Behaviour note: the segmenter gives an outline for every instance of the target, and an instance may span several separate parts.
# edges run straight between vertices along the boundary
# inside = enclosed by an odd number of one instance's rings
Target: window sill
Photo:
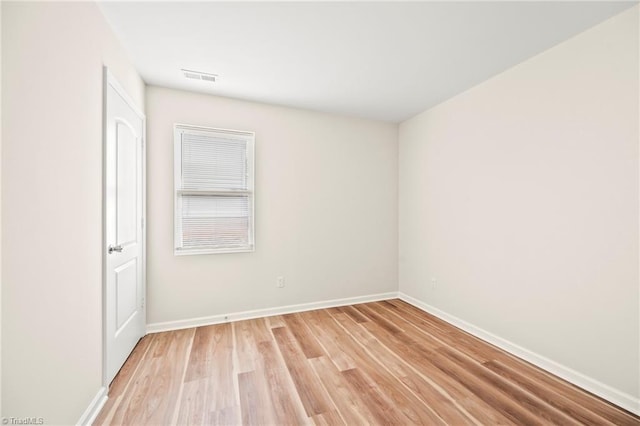
[[[174,249],[174,255],[177,256],[192,255],[215,254],[225,254],[240,253],[255,252],[255,246],[249,246],[251,247],[227,248],[205,248],[183,249]]]

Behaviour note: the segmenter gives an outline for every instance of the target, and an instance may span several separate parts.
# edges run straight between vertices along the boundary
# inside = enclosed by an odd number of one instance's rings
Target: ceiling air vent
[[[186,78],[205,81],[215,83],[218,76],[215,74],[206,73],[197,71],[183,69],[181,70]]]

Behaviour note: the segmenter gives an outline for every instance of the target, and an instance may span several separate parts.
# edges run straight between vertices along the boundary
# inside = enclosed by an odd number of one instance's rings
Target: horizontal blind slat
[[[187,248],[204,246],[215,247],[221,246],[226,247],[241,247],[249,245],[250,207],[250,200],[248,195],[230,196],[190,195],[182,195],[181,214],[183,241],[183,247]]]
[[[207,136],[183,133],[182,138],[182,189],[192,189],[213,190],[217,189],[244,190],[248,189],[248,174],[247,141],[238,139],[226,138],[217,135]]]

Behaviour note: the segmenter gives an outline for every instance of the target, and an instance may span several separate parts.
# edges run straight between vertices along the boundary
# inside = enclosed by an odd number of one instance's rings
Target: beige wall
[[[102,241],[102,64],[107,64],[140,107],[144,106],[144,85],[107,26],[97,6],[92,3],[3,3],[2,20],[2,141],[2,360],[3,416],[42,416],[47,424],[73,424],[79,419],[102,385],[101,253]]]
[[[401,124],[399,164],[399,269],[400,291],[610,387],[632,398],[640,397],[639,312],[639,209],[638,6],[493,78],[468,91]]]
[[[393,124],[349,118],[154,87],[147,87],[148,139],[148,323],[154,323],[387,292],[397,290],[397,126]],[[173,256],[173,123],[182,123],[256,132],[256,251],[252,253]],[[285,276],[285,288],[276,288],[277,275]]]

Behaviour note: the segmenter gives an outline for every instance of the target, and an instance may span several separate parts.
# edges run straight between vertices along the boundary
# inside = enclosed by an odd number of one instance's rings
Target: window
[[[254,250],[254,134],[250,132],[233,131],[176,124],[174,128],[175,217],[175,255],[195,254],[245,252]]]

